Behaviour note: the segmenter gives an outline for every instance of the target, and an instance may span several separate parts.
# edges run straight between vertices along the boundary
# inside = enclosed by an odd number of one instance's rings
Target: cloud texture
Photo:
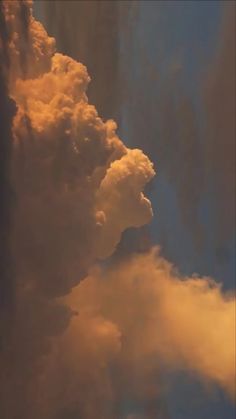
[[[152,164],[139,148],[132,150],[126,147],[116,133],[116,123],[111,120],[104,122],[98,115],[96,108],[89,104],[86,92],[90,79],[85,66],[69,57],[56,52],[54,39],[49,37],[40,23],[32,17],[31,2],[3,1],[1,19],[1,55],[7,54],[9,62],[9,76],[3,75],[3,100],[0,104],[8,117],[5,121],[5,139],[12,141],[10,164],[6,171],[14,190],[15,204],[11,227],[7,232],[14,275],[13,281],[14,305],[11,309],[11,318],[2,334],[0,365],[0,413],[2,419],[79,419],[116,419],[124,416],[124,407],[127,397],[142,406],[143,418],[168,417],[160,401],[160,364],[167,369],[188,369],[210,382],[217,383],[229,393],[233,393],[234,363],[234,296],[224,296],[213,280],[196,278],[183,278],[154,250],[106,268],[99,266],[99,262],[106,260],[115,250],[124,231],[131,227],[137,228],[149,222],[152,216],[151,204],[142,191],[155,174]],[[16,105],[10,112],[7,106],[14,101]]]

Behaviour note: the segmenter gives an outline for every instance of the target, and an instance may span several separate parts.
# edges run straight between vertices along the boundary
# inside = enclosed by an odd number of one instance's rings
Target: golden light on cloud
[[[16,417],[27,419],[37,418],[52,419],[61,417],[62,412],[76,412],[84,419],[114,419],[118,416],[113,407],[118,403],[120,383],[125,383],[126,390],[130,386],[138,399],[147,399],[156,392],[153,374],[157,376],[160,363],[168,369],[184,369],[192,371],[204,380],[217,383],[232,396],[234,392],[234,324],[235,297],[225,295],[214,281],[207,278],[182,278],[154,247],[150,252],[133,256],[124,262],[105,268],[97,266],[98,261],[104,260],[114,252],[123,232],[130,227],[140,227],[150,221],[153,215],[150,201],[144,195],[145,186],[155,175],[153,164],[141,150],[127,148],[117,134],[115,121],[110,120],[103,122],[94,106],[90,104],[86,93],[90,78],[84,65],[56,51],[55,40],[49,37],[41,24],[33,18],[30,1],[6,1],[2,2],[8,32],[7,47],[10,63],[7,79],[9,93],[16,103],[17,109],[12,128],[13,140],[10,176],[16,199],[11,232],[11,250],[15,272],[15,302],[14,313],[2,352],[0,385],[2,390],[0,401],[2,417],[8,419]],[[134,370],[137,377],[136,383],[130,381]],[[117,377],[112,376],[111,369],[116,367]],[[22,19],[22,5],[27,19]],[[12,393],[16,398],[12,404]]]

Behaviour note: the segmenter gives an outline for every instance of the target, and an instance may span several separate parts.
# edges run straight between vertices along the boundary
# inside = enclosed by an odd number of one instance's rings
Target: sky
[[[201,79],[206,72],[218,48],[222,22],[227,2],[213,1],[157,1],[141,2],[139,4],[139,17],[134,36],[132,48],[129,52],[130,75],[135,78],[133,87],[137,102],[140,100],[139,87],[145,85],[147,97],[144,107],[152,103],[151,96],[159,97],[161,86],[165,84],[174,65],[179,73],[181,91],[188,96],[193,105],[199,131],[204,121],[204,112],[201,100]],[[202,207],[201,224],[205,230],[204,248],[198,252],[195,245],[193,236],[181,218],[181,209],[179,205],[175,184],[159,169],[158,175],[154,181],[151,193],[151,198],[155,215],[151,227],[151,234],[154,241],[159,243],[170,260],[174,261],[183,273],[187,274],[195,272],[212,276],[221,281],[226,289],[235,289],[235,230],[232,228],[232,234],[222,246],[226,257],[221,260],[216,248],[211,219],[214,208],[207,203],[212,199],[210,189],[201,192]],[[207,396],[199,384],[190,378],[177,375],[171,393],[168,397],[168,404],[171,418],[181,419],[220,418],[225,417],[230,419],[235,417],[235,408],[227,400],[221,392]],[[158,137],[162,134],[158,130],[158,116],[152,122],[153,114],[146,118],[146,124],[156,124],[155,129],[151,130],[150,135],[154,136],[151,141],[155,144],[157,171],[159,167],[158,147],[163,147]],[[124,116],[126,123],[122,126],[125,138],[130,139],[133,147],[137,141],[138,132],[132,132],[130,125],[130,116]],[[127,114],[139,113],[138,117],[142,119],[142,105],[134,104],[129,105],[138,107],[136,111],[128,107]],[[154,76],[150,83],[146,63],[152,68],[152,74],[158,75],[156,80]],[[175,147],[171,152],[173,160],[177,151]],[[199,132],[198,142],[204,141]],[[198,163],[201,169],[203,156]],[[139,143],[145,145],[145,137]],[[144,52],[146,60],[141,59]],[[186,187],[182,181],[181,189]],[[197,149],[192,152],[198,153]]]
[[[133,40],[133,51],[129,51],[130,57],[131,75],[136,68],[137,75],[134,84],[134,96],[137,95],[136,100],[141,100],[138,94],[140,85],[147,89],[147,100],[144,106],[148,106],[149,98],[160,94],[160,85],[165,85],[172,68],[176,65],[180,80],[181,88],[193,104],[199,132],[204,122],[200,100],[201,79],[206,72],[217,50],[225,7],[225,2],[211,1],[171,1],[163,2],[148,1],[139,3],[140,12]],[[216,251],[214,236],[212,232],[213,227],[210,220],[214,211],[214,206],[207,210],[208,201],[211,201],[213,192],[209,190],[202,192],[202,214],[200,222],[204,229],[205,235],[199,251],[195,246],[192,234],[181,218],[181,212],[176,195],[176,187],[159,168],[158,145],[160,133],[157,120],[154,120],[155,128],[151,130],[152,140],[155,144],[157,167],[158,175],[154,181],[151,196],[155,215],[150,230],[154,241],[160,243],[169,258],[175,262],[182,272],[187,274],[195,272],[212,276],[223,282],[226,289],[235,289],[235,249],[234,228],[232,234],[224,244],[227,257],[221,261]],[[194,419],[207,418],[235,418],[235,408],[227,401],[222,393],[207,396],[201,388],[198,382],[180,375],[176,377],[168,401],[170,416],[177,419],[188,418]],[[131,140],[133,147],[137,140],[138,132],[132,134],[132,126],[130,129],[130,116],[124,115],[124,137]],[[147,61],[152,70],[152,81],[148,80],[149,76],[146,66]],[[152,123],[153,114],[146,119],[146,124]],[[175,147],[171,152],[173,160],[177,151]],[[141,57],[144,50],[146,55],[146,62]],[[138,117],[142,118],[142,106],[136,112],[141,111]],[[204,140],[199,133],[199,142]],[[140,143],[145,145],[145,137]],[[128,109],[127,113],[132,113],[132,109]],[[156,73],[157,80],[153,77]],[[131,106],[139,106],[132,103]],[[201,165],[201,158],[198,164]]]
[[[195,160],[197,181],[202,182],[202,178],[204,151],[200,150],[201,142],[205,141],[204,132],[201,137],[201,128],[205,122],[202,98],[202,79],[207,72],[211,62],[216,54],[220,36],[220,32],[226,3],[213,1],[207,2],[184,1],[172,2],[150,2],[139,2],[140,13],[133,43],[133,52],[130,56],[131,74],[137,77],[133,87],[137,102],[132,110],[133,103],[128,106],[127,113],[135,117],[134,113],[141,115],[143,108],[155,106],[161,94],[161,87],[165,90],[171,71],[177,67],[177,76],[179,85],[177,95],[184,94],[193,108],[196,130],[194,148],[190,149],[185,158],[191,158]],[[176,200],[176,186],[168,178],[168,168],[164,167],[163,173],[160,169],[159,174],[154,182],[153,203],[156,216],[153,220],[152,233],[155,241],[162,242],[161,234],[166,235],[167,244],[171,257],[185,273],[195,272],[212,275],[225,283],[226,288],[234,288],[235,259],[234,254],[235,243],[234,238],[234,229],[225,246],[226,259],[221,263],[218,257],[213,231],[214,227],[211,223],[212,212],[217,210],[209,206],[213,200],[208,184],[200,192],[202,202],[197,210],[201,217],[201,224],[206,231],[203,251],[196,251],[191,235],[181,219],[181,209]],[[154,128],[147,128],[147,134],[152,136],[151,140],[140,139],[130,123],[130,117],[127,115],[127,121],[124,125],[125,135],[133,144],[138,141],[142,145],[149,141],[155,149],[158,171],[158,163],[162,164],[161,159],[158,155],[165,146],[160,138],[162,134],[157,115],[155,120],[151,111],[145,123],[149,125],[155,124]],[[174,158],[179,158],[178,153],[182,152],[178,138],[173,138],[176,133],[172,133],[174,149],[169,151]],[[139,92],[140,86],[144,86],[147,99],[145,103],[139,104],[143,92]],[[158,80],[150,81],[147,68],[151,68]],[[142,59],[144,50],[146,62]],[[180,165],[185,166],[184,159]],[[182,182],[182,190],[186,187]],[[164,233],[161,229],[169,229]],[[197,187],[193,182],[192,187]],[[185,118],[191,118],[190,114]]]
[[[231,382],[232,371],[214,356],[228,354],[230,322],[226,315],[232,308],[230,297],[235,288],[235,3],[230,1],[148,1],[121,2],[36,1],[33,8],[35,16],[56,39],[58,55],[54,53],[55,42],[31,19],[27,2],[10,4],[11,18],[1,10],[0,32],[7,71],[1,73],[2,109],[10,117],[4,121],[4,140],[8,138],[13,147],[6,151],[6,166],[1,174],[2,193],[7,192],[9,171],[17,203],[12,214],[13,224],[7,224],[5,237],[12,237],[2,245],[13,259],[14,271],[10,294],[17,314],[15,321],[8,320],[10,333],[3,332],[3,367],[7,378],[2,401],[8,400],[10,392],[19,388],[17,371],[22,371],[24,385],[16,396],[16,409],[20,408],[20,417],[30,419],[35,412],[47,419],[94,419],[94,414],[123,419],[174,419],[235,418],[235,406],[224,390]],[[5,212],[0,218],[4,226],[13,204],[7,195]],[[17,348],[16,341],[19,345],[15,368],[6,347]],[[218,292],[209,281],[198,277],[209,277],[222,284],[222,291]],[[5,416],[15,408],[3,402]],[[10,95],[18,105],[9,109]],[[118,122],[118,138],[111,118]],[[202,290],[199,294],[191,275]],[[68,387],[64,389],[64,378],[68,376]],[[161,255],[151,248],[160,246]],[[170,262],[178,269],[169,271]],[[8,16],[8,34],[4,14]],[[66,55],[84,64],[88,70]],[[11,374],[7,374],[7,365],[11,365]],[[3,287],[9,282],[3,278]],[[140,282],[139,274],[146,279]],[[194,334],[189,319],[193,321]]]

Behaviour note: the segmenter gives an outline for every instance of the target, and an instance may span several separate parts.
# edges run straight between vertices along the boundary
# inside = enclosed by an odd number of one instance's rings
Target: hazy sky
[[[218,251],[211,221],[217,208],[212,205],[213,193],[208,185],[202,184],[201,171],[203,171],[204,152],[201,148],[202,144],[206,139],[202,131],[206,116],[202,101],[204,79],[213,60],[220,42],[222,24],[226,3],[210,1],[198,2],[193,1],[163,2],[149,2],[139,2],[140,13],[135,35],[134,48],[130,54],[131,69],[133,88],[133,94],[137,102],[132,110],[132,104],[128,109],[128,114],[124,128],[125,132],[124,137],[134,145],[138,143],[148,149],[151,145],[152,157],[156,163],[159,172],[155,182],[152,198],[155,214],[153,221],[153,231],[154,240],[162,243],[162,235],[171,257],[182,270],[189,273],[194,271],[211,275],[224,282],[226,287],[234,287],[234,272],[235,268],[234,247],[234,231]],[[170,143],[165,144],[162,137],[163,131],[160,127],[161,123],[157,108],[153,110],[152,106],[159,105],[160,98],[169,94],[168,83],[177,103],[176,109],[181,109],[183,95],[191,107],[196,128],[194,148],[187,150],[184,156],[175,126],[173,128],[171,148],[168,152],[166,158],[173,159],[174,166],[177,158],[175,177],[181,181],[181,175],[177,171],[184,167],[187,159],[191,158],[196,166],[196,179],[192,179],[192,189],[199,187],[200,202],[197,212],[201,219],[201,224],[205,231],[204,246],[200,251],[196,251],[191,234],[181,218],[181,209],[178,203],[178,193],[175,182],[169,179],[169,175],[166,171],[167,164],[161,160],[162,148],[170,148]],[[142,110],[147,111],[144,117],[146,126],[140,134],[132,129],[136,121],[133,116],[142,118]],[[190,115],[175,115],[187,123]],[[150,80],[149,68],[157,77]],[[220,249],[223,253],[222,260],[217,257]],[[181,190],[185,190],[186,186],[182,178]],[[168,114],[169,125],[173,122]],[[144,61],[143,56],[144,50],[146,55]],[[143,101],[143,91],[146,96]],[[168,164],[172,164],[172,159]]]
[[[199,133],[196,139],[196,145],[206,140],[201,136],[201,129],[204,122],[204,110],[200,99],[203,93],[202,81],[217,51],[219,45],[226,2],[208,1],[171,1],[163,2],[148,1],[139,3],[140,13],[134,40],[134,49],[130,52],[131,74],[136,71],[136,77],[134,82],[134,95],[138,103],[142,98],[140,91],[140,85],[145,87],[147,97],[143,106],[151,106],[161,93],[162,85],[165,93],[165,87],[173,75],[169,74],[174,71],[179,84],[177,95],[181,101],[181,94],[185,94],[193,106],[195,119]],[[163,131],[159,130],[158,123],[158,115],[155,121],[152,112],[147,112],[146,125],[151,127],[150,135],[155,137],[151,139],[155,144],[153,148],[156,153],[156,158],[158,175],[154,183],[151,195],[155,214],[151,229],[153,239],[162,245],[165,253],[185,273],[195,272],[214,276],[223,283],[226,288],[235,288],[235,232],[232,228],[232,234],[217,252],[211,219],[215,208],[211,203],[211,191],[208,187],[200,193],[201,205],[201,221],[205,234],[202,248],[197,250],[191,233],[181,217],[181,209],[178,203],[178,192],[176,192],[176,183],[168,178],[158,165],[158,145],[165,147],[160,140]],[[201,389],[201,385],[183,377],[176,377],[168,402],[171,418],[184,419],[222,418],[233,419],[235,415],[235,410],[220,391],[209,397]],[[139,131],[132,133],[130,126],[135,121],[128,115],[124,129],[124,138],[130,139],[133,147],[137,141],[143,146],[147,139],[137,137]],[[170,153],[173,161],[178,158],[178,144],[177,149],[173,147]],[[147,69],[147,63],[152,69],[152,74],[156,72],[158,77],[150,79]],[[142,118],[142,105],[137,104],[137,113]],[[203,157],[195,162],[201,168]],[[135,112],[131,109],[127,110],[132,116]],[[142,55],[145,50],[146,59],[144,62]],[[144,129],[141,135],[146,135]],[[180,163],[185,166],[185,160]],[[174,176],[178,177],[178,170]],[[186,187],[183,181],[182,188]],[[218,257],[221,251],[222,258]],[[178,133],[174,131],[173,136]],[[185,159],[189,158],[187,153]],[[199,184],[201,179],[199,174]]]

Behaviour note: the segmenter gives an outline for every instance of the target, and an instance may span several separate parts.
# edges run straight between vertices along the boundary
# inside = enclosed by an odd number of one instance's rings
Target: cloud
[[[3,125],[6,135],[3,139],[5,161],[2,184],[8,188],[8,176],[13,186],[16,199],[11,228],[6,230],[11,253],[11,263],[14,268],[14,304],[11,310],[11,319],[6,324],[2,338],[0,368],[0,412],[2,418],[37,419],[61,419],[79,417],[86,419],[117,419],[128,398],[141,405],[146,419],[162,412],[160,374],[160,368],[190,370],[204,379],[219,385],[231,394],[234,383],[233,365],[234,359],[234,297],[223,295],[218,285],[208,278],[182,278],[170,264],[160,256],[156,249],[106,266],[107,259],[115,250],[124,231],[131,227],[137,228],[150,221],[152,214],[151,202],[144,195],[145,186],[155,174],[153,165],[140,149],[128,149],[116,133],[116,123],[111,120],[104,122],[93,105],[88,104],[87,90],[90,80],[86,67],[69,57],[55,52],[55,40],[49,37],[41,24],[34,19],[31,13],[31,2],[24,2],[27,19],[27,55],[24,59],[25,66],[22,72],[22,17],[19,11],[22,3],[5,1],[4,6],[4,20],[3,54],[9,56],[8,94],[6,81],[1,85],[2,93]],[[14,99],[17,109],[11,107],[9,95]],[[7,200],[5,210],[8,218],[9,204]],[[9,156],[9,145],[12,138],[12,148]],[[103,260],[104,268],[96,265]]]
[[[12,124],[14,113],[10,111],[7,90],[3,97],[4,122],[6,129],[5,145],[9,148],[11,127],[13,132],[11,161],[5,153],[5,163],[10,164],[9,173],[16,199],[11,229],[7,229],[6,234],[10,241],[11,263],[14,267],[14,290],[15,298],[11,321],[7,326],[9,330],[4,339],[1,356],[1,417],[35,418],[40,410],[34,390],[34,384],[40,376],[43,357],[49,352],[52,337],[62,333],[67,327],[73,312],[56,298],[65,295],[86,276],[88,269],[96,260],[104,258],[114,251],[123,231],[129,227],[141,225],[149,221],[152,214],[151,204],[143,195],[144,186],[155,174],[152,164],[141,150],[127,149],[116,133],[116,124],[111,120],[104,122],[99,116],[95,107],[89,104],[86,92],[90,79],[85,66],[64,55],[55,52],[55,40],[49,37],[41,24],[32,17],[31,2],[6,1],[3,8],[6,33],[3,44],[9,58],[9,93],[16,103],[17,111]],[[106,321],[98,332],[102,342],[107,327],[109,335],[113,326]],[[97,324],[92,321],[91,328],[97,330]],[[14,392],[16,398],[13,405],[11,401]],[[111,356],[114,349],[111,341]]]
[[[160,371],[187,370],[195,374],[208,384],[218,384],[233,397],[235,389],[235,343],[235,299],[233,295],[223,294],[219,285],[209,278],[189,277],[181,277],[175,267],[161,257],[159,249],[154,248],[149,252],[133,256],[128,260],[110,268],[93,268],[87,278],[71,291],[64,301],[76,314],[64,334],[54,340],[53,350],[46,360],[45,373],[38,384],[48,402],[48,411],[57,411],[62,405],[65,409],[72,405],[83,418],[107,417],[116,418],[113,408],[128,398],[141,406],[145,418],[151,418],[158,414],[168,417],[161,403],[161,384]],[[66,376],[66,390],[64,385]]]

